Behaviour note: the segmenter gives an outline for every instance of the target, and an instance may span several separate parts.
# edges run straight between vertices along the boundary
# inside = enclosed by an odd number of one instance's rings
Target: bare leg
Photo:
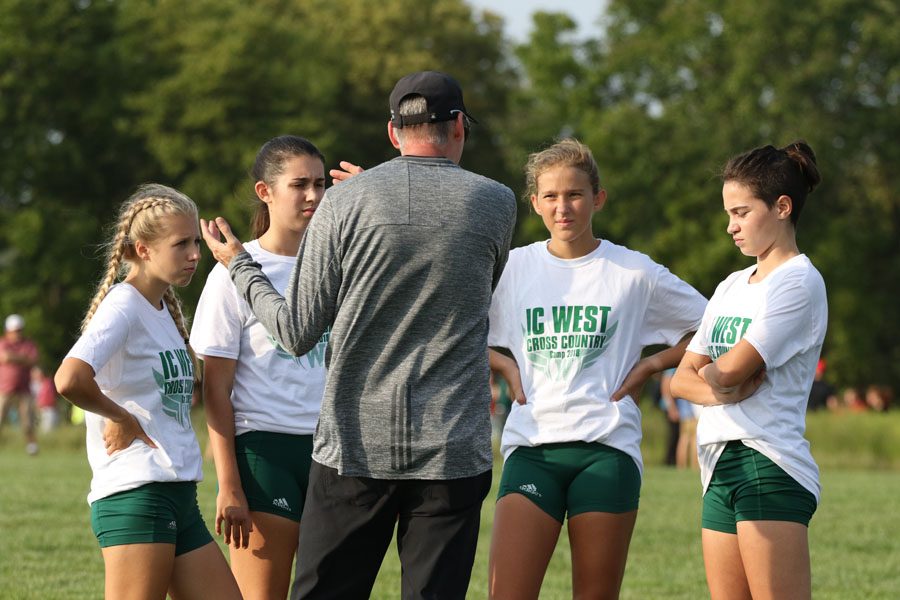
[[[741,556],[741,552],[738,542],[738,535],[703,528],[702,533],[702,545],[706,574],[711,600],[751,600],[751,595]]]
[[[558,539],[562,524],[549,515],[524,496],[515,493],[504,496],[497,503],[494,518],[489,565],[489,596],[493,599],[537,599],[544,576]]]
[[[802,524],[785,521],[740,521],[737,525],[739,547],[753,600],[781,599],[802,600],[811,598],[811,572],[808,542],[808,528]]]
[[[291,570],[298,543],[299,533],[299,522],[269,513],[250,511],[253,527],[248,548],[229,549],[232,570],[245,600],[283,599],[287,596],[290,584]]]
[[[236,582],[222,553],[214,541],[201,547],[175,557],[173,572],[169,587],[169,595],[174,600],[202,600],[212,598],[224,600],[240,600],[241,596]]]
[[[105,565],[105,595],[106,599],[164,600],[173,570],[175,544],[155,543],[142,543],[106,547],[101,550]]]
[[[29,454],[35,454],[37,451],[37,440],[35,432],[34,421],[33,400],[28,395],[21,395],[19,403],[19,418],[26,444]]]
[[[637,515],[636,510],[625,513],[609,513],[593,512],[583,513],[569,519],[568,527],[570,543],[572,551],[572,563],[573,599],[613,600],[618,598],[624,574],[628,550]]]
[[[0,431],[2,431],[3,424],[7,422],[10,409],[11,409],[12,397],[11,395],[6,395],[0,394]]]

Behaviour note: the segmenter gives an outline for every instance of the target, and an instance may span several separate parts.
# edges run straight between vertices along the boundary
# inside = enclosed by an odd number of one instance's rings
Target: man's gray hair
[[[410,125],[400,128],[395,128],[394,131],[401,145],[401,149],[406,141],[413,141],[439,146],[445,146],[449,141],[453,130],[454,120],[434,123],[426,123],[415,125]],[[411,95],[400,102],[399,109],[400,115],[414,115],[428,112],[426,99],[419,95]]]

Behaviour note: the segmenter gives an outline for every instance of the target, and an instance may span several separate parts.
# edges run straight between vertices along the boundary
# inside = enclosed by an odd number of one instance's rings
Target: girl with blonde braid
[[[202,479],[201,456],[189,415],[197,361],[187,342],[188,335],[180,303],[172,287],[189,284],[200,257],[197,207],[186,195],[162,185],[150,184],[140,187],[122,206],[113,241],[109,244],[107,270],[82,324],[82,334],[56,373],[55,382],[60,393],[86,412],[87,452],[93,475],[89,496],[92,527],[100,545],[105,565],[105,594],[107,598],[165,598],[167,593],[176,598],[240,598],[238,588],[223,556],[204,524],[197,502],[196,483]]]

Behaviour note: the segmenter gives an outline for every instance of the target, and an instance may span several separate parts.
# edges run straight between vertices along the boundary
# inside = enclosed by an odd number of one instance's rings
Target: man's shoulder
[[[326,192],[326,196],[332,203],[343,199],[356,197],[361,192],[366,191],[390,181],[396,174],[397,169],[394,160],[390,160],[367,169],[329,188]]]
[[[331,202],[340,202],[355,198],[360,194],[381,189],[385,187],[393,189],[402,184],[409,185],[410,166],[424,167],[425,171],[419,171],[423,176],[428,171],[434,178],[440,178],[442,186],[449,185],[456,188],[463,188],[472,193],[480,196],[485,195],[500,198],[514,208],[515,204],[515,195],[509,187],[488,177],[472,172],[441,158],[430,159],[424,158],[397,157],[377,165],[330,188],[327,193]]]
[[[515,203],[515,195],[511,189],[506,185],[500,182],[483,175],[478,174],[468,170],[461,168],[459,170],[471,181],[476,185],[485,187],[494,193],[505,197],[512,202]]]

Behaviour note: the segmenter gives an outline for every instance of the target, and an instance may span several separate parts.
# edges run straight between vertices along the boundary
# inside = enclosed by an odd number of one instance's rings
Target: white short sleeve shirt
[[[753,345],[765,362],[766,373],[764,382],[754,394],[738,404],[701,407],[698,425],[698,444],[703,487],[707,489],[716,463],[727,441],[738,440],[768,457],[819,499],[820,494],[819,473],[804,435],[806,408],[827,325],[827,301],[823,278],[805,255],[798,255],[785,262],[761,281],[750,284],[749,279],[756,269],[756,265],[732,274],[719,285],[707,308],[700,328],[687,349],[715,360],[743,338]]]
[[[300,357],[294,357],[285,351],[254,316],[245,300],[239,297],[226,268],[216,264],[208,278],[197,307],[190,338],[192,347],[200,355],[232,359],[237,361],[232,399],[237,436],[250,430],[305,435],[314,434],[325,386],[325,356],[330,332],[326,332],[312,351]],[[262,269],[276,290],[283,295],[297,258],[274,254],[265,250],[255,240],[244,244],[245,248]]]
[[[154,449],[138,439],[125,449],[108,456],[103,442],[104,418],[88,411],[85,416],[88,459],[93,473],[88,502],[153,482],[202,481],[201,455],[190,417],[194,372],[186,347],[168,310],[154,308],[131,284],[121,283],[112,287],[98,308],[85,331],[66,356],[83,360],[94,369],[96,382],[104,394],[135,416],[145,432],[158,447]]]
[[[654,344],[674,345],[698,326],[707,301],[696,291],[647,256],[604,240],[595,251],[579,259],[565,260],[551,255],[544,241],[513,250],[493,297],[490,313],[489,345],[511,349],[519,366],[528,404],[513,404],[502,438],[501,451],[506,459],[516,447],[570,441],[599,442],[630,454],[642,472],[640,411],[631,397],[612,403],[609,397],[620,387],[629,371],[640,359],[643,347]]]

